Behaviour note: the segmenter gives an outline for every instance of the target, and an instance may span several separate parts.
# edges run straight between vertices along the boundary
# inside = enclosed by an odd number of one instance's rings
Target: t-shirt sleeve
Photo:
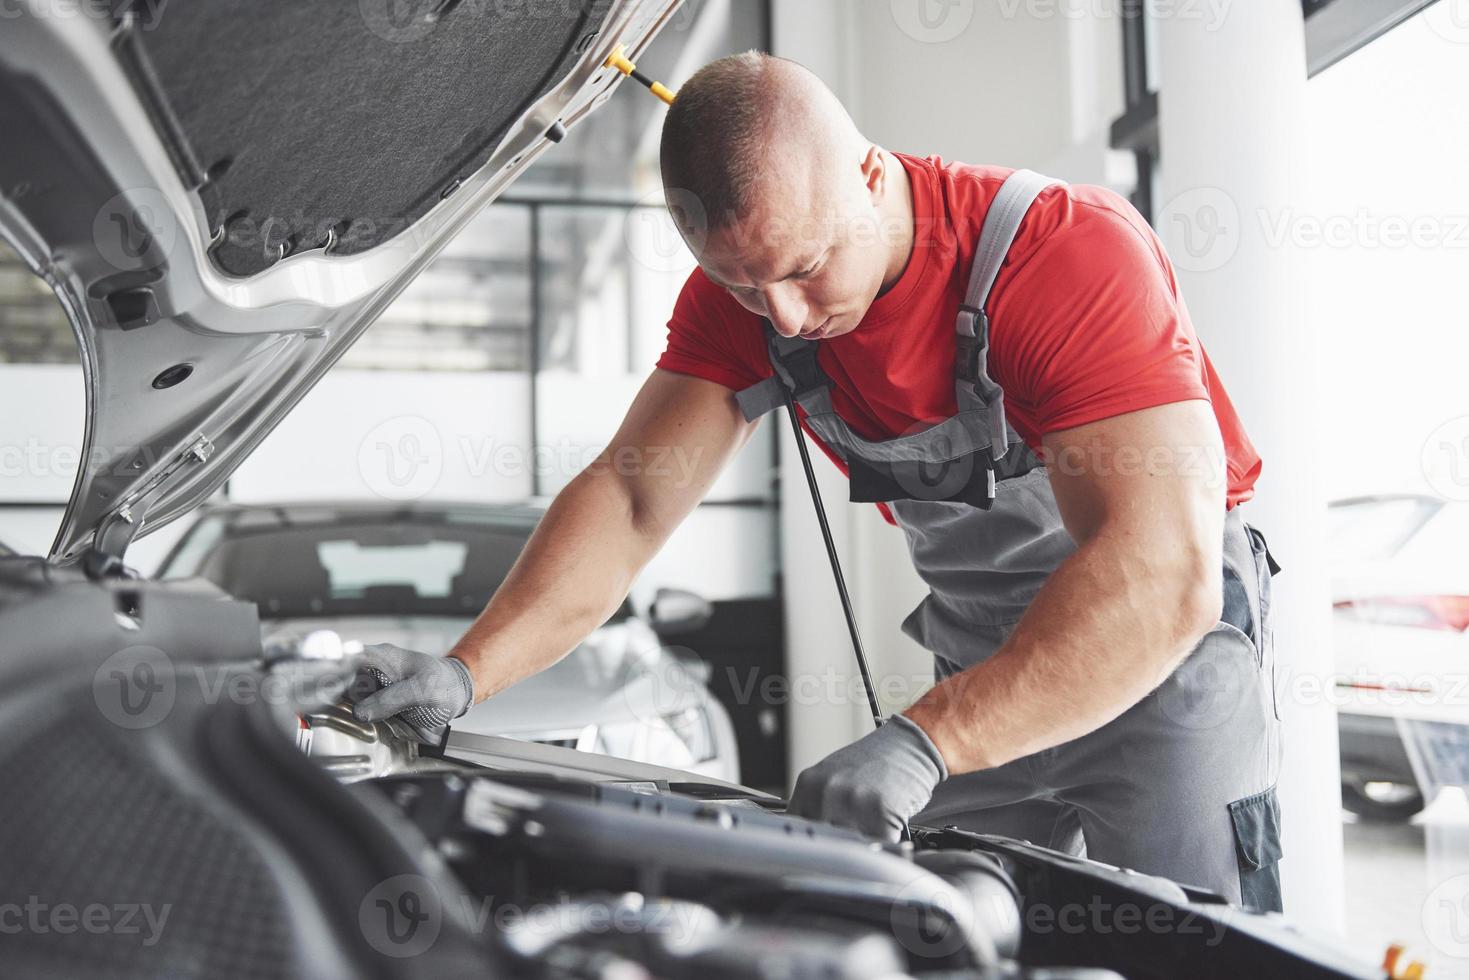
[[[1038,436],[1161,405],[1210,397],[1203,374],[1203,355],[1177,291],[1171,268],[1151,232],[1119,211],[1090,204],[1091,216],[1059,233],[1039,246],[992,305],[992,370],[997,381],[1037,424]]]
[[[773,374],[765,349],[759,317],[745,309],[725,290],[713,283],[697,268],[686,282],[675,305],[668,327],[668,343],[656,366],[662,369],[716,382],[737,392]]]

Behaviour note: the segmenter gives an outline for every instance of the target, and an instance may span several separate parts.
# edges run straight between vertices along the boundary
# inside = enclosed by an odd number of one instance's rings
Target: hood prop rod
[[[782,384],[787,412],[820,528],[866,694],[874,726],[880,728],[884,721],[873,684],[865,651],[818,485],[803,432],[798,419],[795,400],[788,386]]]

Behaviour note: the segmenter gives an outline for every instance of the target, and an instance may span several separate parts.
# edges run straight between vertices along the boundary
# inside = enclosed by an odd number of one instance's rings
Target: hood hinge
[[[214,445],[207,437],[200,435],[167,466],[153,477],[146,486],[132,496],[102,521],[95,532],[92,545],[83,555],[81,561],[83,570],[93,580],[132,576],[123,563],[125,552],[144,525],[152,499],[169,478],[186,466],[207,462],[214,452]]]

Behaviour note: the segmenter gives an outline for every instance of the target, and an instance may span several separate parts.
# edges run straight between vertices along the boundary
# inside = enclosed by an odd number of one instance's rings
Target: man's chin
[[[833,339],[851,333],[860,325],[862,317],[844,314],[834,316],[825,329],[824,339]]]

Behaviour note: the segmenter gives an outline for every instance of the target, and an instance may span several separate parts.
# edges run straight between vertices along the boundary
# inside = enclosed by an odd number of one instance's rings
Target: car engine
[[[1103,977],[1378,977],[1270,917],[1244,913],[1203,892],[1014,841],[942,828],[914,828],[912,841],[893,845],[783,814],[781,801],[736,786],[555,747],[488,739],[423,748],[391,724],[363,725],[334,703],[352,662],[261,650],[254,608],[192,584],[89,579],[38,560],[0,558],[0,781],[0,928],[22,913],[53,927],[14,930],[3,940],[6,976],[455,977],[636,978]],[[58,911],[142,910],[155,930],[85,929]],[[1123,929],[1117,911],[1134,908],[1156,927]]]

